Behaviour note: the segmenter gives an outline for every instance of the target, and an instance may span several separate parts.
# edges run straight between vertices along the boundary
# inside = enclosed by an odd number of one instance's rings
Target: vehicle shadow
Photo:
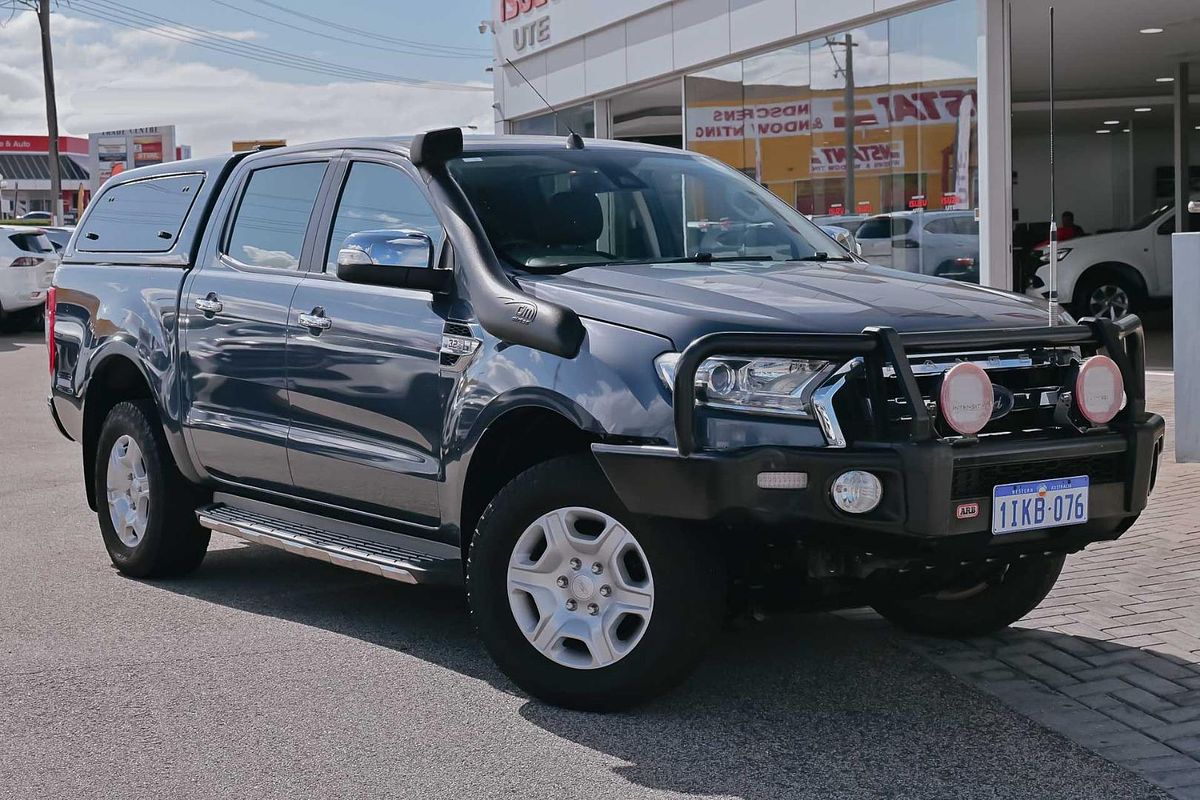
[[[607,715],[573,712],[529,700],[518,711],[523,721],[568,741],[619,760],[612,770],[639,789],[769,800],[785,797],[1105,797],[1104,779],[1127,780],[1122,772],[1005,709],[998,701],[970,689],[902,644],[891,628],[879,620],[814,614],[784,616],[723,631],[700,670],[676,691],[633,711]],[[159,588],[227,607],[307,625],[408,654],[484,682],[512,696],[524,695],[494,667],[473,633],[461,589],[404,586],[255,545],[233,545],[223,537],[194,577],[155,584]],[[1068,749],[1071,758],[1046,757]]]
[[[24,332],[20,333],[0,333],[0,353],[11,352],[30,346],[44,345],[44,334],[36,332]]]

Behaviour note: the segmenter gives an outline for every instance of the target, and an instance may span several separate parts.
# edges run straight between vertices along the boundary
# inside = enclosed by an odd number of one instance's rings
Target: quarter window
[[[340,197],[326,253],[326,272],[335,274],[337,254],[348,237],[356,233],[381,230],[418,230],[430,236],[437,251],[445,234],[434,211],[415,181],[403,171],[393,166],[371,162],[353,162]]]
[[[240,201],[225,253],[238,262],[251,266],[290,270],[298,269],[309,222],[326,168],[326,162],[309,162],[260,169],[252,172]]]

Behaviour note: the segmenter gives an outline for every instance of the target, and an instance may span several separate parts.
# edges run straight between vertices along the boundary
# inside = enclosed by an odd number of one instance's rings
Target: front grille
[[[938,398],[944,371],[958,360],[971,360],[984,366],[993,384],[1006,390],[1011,397],[1012,408],[993,420],[981,431],[981,436],[1001,434],[1022,436],[1039,434],[1062,427],[1054,414],[1059,393],[1071,383],[1077,353],[1067,350],[1037,350],[1022,353],[915,356],[911,358],[918,387],[939,438],[950,438],[959,436],[942,420],[938,410]],[[913,408],[904,395],[900,380],[887,368],[880,382],[883,411],[887,427],[902,432],[912,420]],[[870,389],[866,376],[859,381],[860,396],[867,397]],[[869,419],[874,416],[869,407],[864,415]]]
[[[1121,471],[1122,460],[1121,453],[1091,456],[960,467],[955,470],[952,485],[952,499],[957,500],[989,496],[996,485],[1047,479],[1083,476],[1088,476],[1092,484],[1121,482],[1123,478]]]

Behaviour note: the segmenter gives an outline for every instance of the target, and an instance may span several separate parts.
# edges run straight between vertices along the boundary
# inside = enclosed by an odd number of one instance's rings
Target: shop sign
[[[894,170],[902,168],[904,163],[904,145],[902,141],[895,141],[888,143],[871,143],[858,145],[854,148],[856,171],[866,172],[884,170]],[[847,148],[844,146],[832,145],[830,146],[814,146],[812,150],[810,169],[812,175],[842,174],[846,172]]]
[[[859,214],[873,214],[873,203],[869,200],[859,200],[856,204],[856,212]]]
[[[920,209],[924,209],[928,207],[928,201],[925,195],[916,195],[909,198],[908,203],[908,208],[913,210]]]
[[[960,202],[959,195],[955,192],[948,192],[942,194],[942,208],[948,210],[952,210],[957,208]]]
[[[837,216],[842,216],[845,212],[845,208],[843,203],[831,203],[828,208],[828,215]]]
[[[512,26],[512,46],[515,53],[524,54],[528,51],[549,45],[552,37],[550,6],[550,0],[501,0],[501,8],[500,23]],[[548,12],[534,19],[534,15],[543,10]]]
[[[845,130],[846,116],[843,98],[828,95],[758,104],[713,106],[699,105],[688,107],[686,113],[689,141],[694,142],[783,137]],[[896,89],[889,92],[860,94],[856,106],[855,125],[864,128],[898,128],[927,124],[955,124],[963,114],[969,119],[975,113],[974,86],[965,85],[930,89]]]

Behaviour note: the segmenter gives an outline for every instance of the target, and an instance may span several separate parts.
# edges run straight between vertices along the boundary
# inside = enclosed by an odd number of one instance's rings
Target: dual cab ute
[[[1138,319],[1074,321],[1032,298],[872,266],[849,254],[799,213],[738,172],[699,155],[642,145],[558,138],[464,137],[453,128],[408,138],[348,140],[133,169],[109,180],[83,217],[58,269],[48,320],[51,413],[64,434],[81,444],[87,493],[113,564],[131,577],[163,578],[198,568],[213,530],[405,583],[464,582],[477,631],[501,669],[532,695],[570,707],[612,710],[653,696],[681,679],[732,610],[869,605],[904,628],[952,637],[986,632],[1018,620],[1045,598],[1069,553],[1122,534],[1145,508],[1162,443],[1164,421],[1144,409],[1143,338]]]

